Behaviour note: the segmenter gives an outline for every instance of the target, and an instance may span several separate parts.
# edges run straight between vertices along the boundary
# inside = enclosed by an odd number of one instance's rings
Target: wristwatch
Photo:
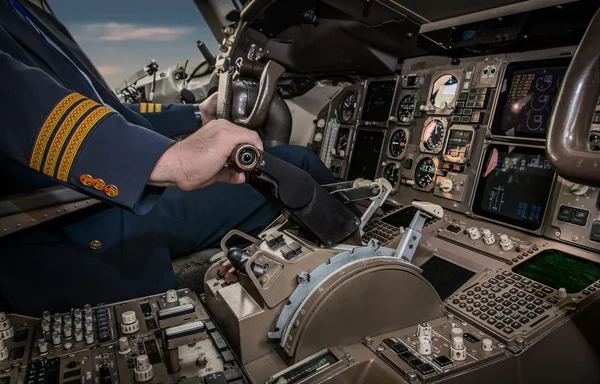
[[[194,104],[194,113],[196,120],[198,124],[198,128],[202,127],[202,117],[199,104]]]

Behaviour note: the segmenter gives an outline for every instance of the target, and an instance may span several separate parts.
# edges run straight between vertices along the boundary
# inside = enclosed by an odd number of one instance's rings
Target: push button
[[[600,221],[594,221],[594,223],[593,223],[590,235],[590,240],[598,242],[600,242]]]
[[[577,209],[573,209],[573,210],[570,221],[573,224],[584,226],[587,224],[587,221],[589,213],[588,211],[581,210]]]
[[[572,208],[565,206],[561,206],[559,210],[559,212],[557,218],[559,221],[568,222],[570,221],[572,210]]]

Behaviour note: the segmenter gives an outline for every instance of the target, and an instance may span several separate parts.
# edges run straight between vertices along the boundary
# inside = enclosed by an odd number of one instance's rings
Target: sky
[[[49,0],[49,5],[62,23],[66,25],[76,40],[107,81],[111,87],[115,87],[135,72],[143,67],[152,59],[156,60],[160,68],[166,68],[177,63],[182,63],[189,58],[202,58],[196,47],[196,40],[203,40],[216,53],[217,43],[192,0]]]

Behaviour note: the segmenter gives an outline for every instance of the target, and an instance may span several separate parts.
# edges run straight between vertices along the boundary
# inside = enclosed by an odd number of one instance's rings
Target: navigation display
[[[491,145],[486,151],[479,179],[473,204],[473,212],[477,215],[522,228],[535,231],[541,227],[554,178],[554,174],[545,155],[544,148],[535,148],[501,145]]]
[[[508,65],[503,81],[495,115],[491,130],[494,135],[503,136],[545,139],[549,122],[568,63],[568,59],[555,59],[521,63],[512,63]]]
[[[513,271],[525,277],[549,286],[555,289],[564,288],[569,293],[576,293],[583,290],[600,279],[600,264],[565,253],[557,250],[549,249],[541,252],[534,257],[525,261],[514,268]]]
[[[385,81],[374,81],[369,83],[362,111],[361,120],[372,122],[386,122],[389,117],[396,85],[396,80],[387,80]]]
[[[376,131],[370,130],[364,130],[360,129],[357,133],[349,169],[347,180],[354,180],[358,178],[362,178],[370,180],[374,180],[379,162],[380,154],[382,148],[385,132],[381,130]]]

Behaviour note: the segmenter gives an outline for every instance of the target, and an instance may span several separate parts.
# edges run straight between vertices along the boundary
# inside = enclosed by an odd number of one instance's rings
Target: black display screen
[[[327,353],[309,361],[275,378],[276,382],[280,382],[280,380],[288,384],[297,383],[315,375],[324,369],[331,366],[339,361],[331,352],[327,352]]]
[[[545,155],[544,149],[503,145],[491,145],[486,151],[479,179],[473,204],[473,212],[477,215],[529,230],[538,230],[542,224],[554,177],[554,174]]]
[[[562,81],[570,59],[564,59],[542,60],[530,62],[514,63],[509,64],[505,73],[494,119],[491,130],[494,135],[514,137],[537,138],[546,138],[548,125]]]
[[[396,227],[399,228],[403,227],[404,228],[408,228],[417,211],[417,209],[411,206],[381,219],[381,221]],[[426,220],[425,225],[435,220],[435,218],[431,217]]]
[[[549,249],[541,252],[534,257],[525,261],[512,269],[513,271],[523,276],[556,289],[563,288],[569,293],[576,293],[583,290],[600,279],[600,264],[565,253],[557,250]]]
[[[386,122],[389,117],[395,90],[396,84],[396,80],[388,80],[384,81],[374,81],[369,83],[363,107],[361,118],[363,121],[376,122]]]
[[[354,180],[358,178],[362,178],[370,180],[374,180],[384,139],[384,131],[358,130],[356,137],[347,180]]]
[[[421,266],[423,277],[429,281],[433,286],[442,300],[444,300],[449,297],[461,286],[474,276],[475,272],[469,270],[458,265],[436,256],[434,256]]]

